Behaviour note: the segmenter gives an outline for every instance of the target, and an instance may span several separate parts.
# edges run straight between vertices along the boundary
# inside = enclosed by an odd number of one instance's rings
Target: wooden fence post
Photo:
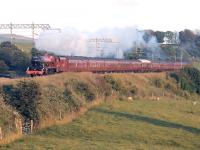
[[[0,140],[4,139],[3,138],[2,132],[2,128],[0,126]]]
[[[23,120],[19,119],[19,123],[20,129],[19,127],[20,131],[20,134],[24,134],[23,133],[22,121]]]
[[[163,90],[163,98],[165,96],[165,92]]]
[[[33,120],[31,120],[31,131],[30,131],[32,134],[33,130]]]
[[[18,132],[18,133],[22,134],[22,120],[18,118],[15,118],[15,125]]]

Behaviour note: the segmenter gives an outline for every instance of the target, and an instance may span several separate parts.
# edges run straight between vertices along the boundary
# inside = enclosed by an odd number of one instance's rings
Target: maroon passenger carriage
[[[36,56],[32,58],[31,66],[27,68],[26,74],[33,76],[40,75],[44,75],[61,72],[96,72],[100,73],[115,72],[146,72],[165,71],[170,71],[177,70],[181,69],[181,68],[189,65],[188,63],[174,62],[152,62],[148,60],[141,59],[137,60],[112,59],[102,58],[83,57],[75,56],[60,56],[50,55],[46,53],[45,55],[41,56]]]

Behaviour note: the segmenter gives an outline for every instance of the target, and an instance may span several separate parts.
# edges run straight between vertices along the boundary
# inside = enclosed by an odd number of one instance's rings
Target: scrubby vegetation
[[[111,89],[118,93],[120,97],[121,96],[134,96],[136,95],[138,90],[136,86],[133,82],[129,81],[123,81],[118,78],[115,77],[114,79],[114,77],[110,75],[106,75],[105,77],[104,75],[104,79],[106,83],[110,85]]]
[[[20,81],[15,85],[4,85],[2,88],[2,95],[4,99],[5,102],[10,105],[18,111],[24,118],[25,119],[31,119],[38,123],[39,119],[39,115],[37,109],[41,93],[40,92],[39,86],[36,82],[29,80],[31,81],[27,81],[24,80]]]
[[[76,91],[84,97],[86,101],[91,101],[95,99],[96,98],[95,93],[94,94],[91,88],[92,87],[88,87],[90,86],[86,83],[75,80],[71,80],[73,81],[73,87],[75,90]]]
[[[200,95],[200,71],[198,69],[194,68],[185,68],[177,72],[171,73],[171,77],[175,78],[178,84],[180,85],[181,89],[186,90],[190,92],[194,92]]]
[[[2,128],[4,135],[5,136],[6,136],[16,131],[16,129],[14,119],[15,115],[18,115],[16,114],[15,114],[15,110],[10,106],[5,103],[2,97],[0,97],[0,127]]]
[[[15,111],[25,119],[30,119],[34,120],[34,125],[38,128],[49,126],[65,119],[65,117],[71,113],[79,112],[90,104],[98,100],[103,101],[115,100],[117,99],[122,101],[127,100],[131,101],[143,99],[154,100],[172,99],[177,100],[194,100],[198,101],[199,97],[193,93],[183,91],[177,81],[164,73],[154,73],[132,74],[112,74],[106,75],[87,73],[64,73],[44,77],[40,77],[23,79],[8,79],[4,81],[4,79],[0,79],[1,83],[1,92],[0,99],[3,107],[5,106],[12,110],[10,113],[11,120],[9,124],[13,124],[15,116]],[[5,125],[1,126],[5,128],[9,128]],[[6,107],[5,111],[9,111]],[[12,131],[15,130],[14,126]]]
[[[78,111],[80,109],[81,105],[81,104],[75,97],[72,93],[71,90],[70,90],[67,88],[66,88],[63,94],[64,94],[64,99],[67,103],[69,107],[69,110],[72,111]]]
[[[109,84],[110,84],[113,90],[118,91],[118,92],[122,90],[122,86],[120,80],[118,80],[114,79],[111,75],[108,75],[104,77],[105,81]]]

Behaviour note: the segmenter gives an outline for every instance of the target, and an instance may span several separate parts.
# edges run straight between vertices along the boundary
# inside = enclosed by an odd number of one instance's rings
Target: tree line
[[[184,30],[179,32],[166,31],[166,32],[161,31],[145,30],[144,29],[143,40],[147,43],[150,41],[152,37],[155,37],[157,41],[157,46],[155,47],[137,47],[137,49],[133,46],[132,48],[125,52],[125,58],[130,59],[136,59],[140,58],[149,59],[153,59],[153,55],[157,55],[157,60],[179,61],[180,61],[182,55],[183,60],[186,61],[190,60],[195,58],[198,59],[200,58],[200,32],[198,31],[194,31],[187,29]],[[170,43],[169,45],[165,43],[166,41]]]

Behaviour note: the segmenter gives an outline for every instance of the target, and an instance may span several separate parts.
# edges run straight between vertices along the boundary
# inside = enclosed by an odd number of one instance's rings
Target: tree
[[[200,71],[198,69],[194,68],[185,68],[183,69],[178,72],[172,73],[171,76],[172,77],[176,79],[177,83],[179,83],[181,88],[181,89],[186,90],[190,92],[195,92],[200,95]]]
[[[200,36],[197,36],[195,40],[195,44],[199,49],[200,47]]]
[[[195,40],[196,36],[194,32],[188,29],[184,29],[186,30],[179,32],[179,38],[181,42],[181,43],[192,42]]]
[[[16,108],[16,110],[18,110],[24,118],[25,119],[32,119],[36,122],[39,121],[39,114],[37,110],[37,109],[39,102],[41,93],[40,92],[39,84],[34,81],[31,80],[31,81],[22,80],[17,83],[16,86],[10,85],[4,85],[3,88],[3,94],[2,94],[5,101],[7,103]]]
[[[147,43],[150,41],[153,36],[155,36],[155,34],[153,30],[145,30],[145,32],[143,36],[144,41]]]
[[[7,72],[9,68],[2,59],[1,61],[0,59],[0,73],[7,73]]]
[[[158,43],[163,43],[164,42],[165,32],[160,31],[156,31],[155,34],[155,35],[157,39]]]
[[[30,59],[27,55],[27,54],[22,51],[14,45],[9,42],[4,42],[0,44],[0,60],[3,61],[4,61],[4,63],[8,66],[9,70],[20,72],[25,72],[26,68],[30,65]]]

